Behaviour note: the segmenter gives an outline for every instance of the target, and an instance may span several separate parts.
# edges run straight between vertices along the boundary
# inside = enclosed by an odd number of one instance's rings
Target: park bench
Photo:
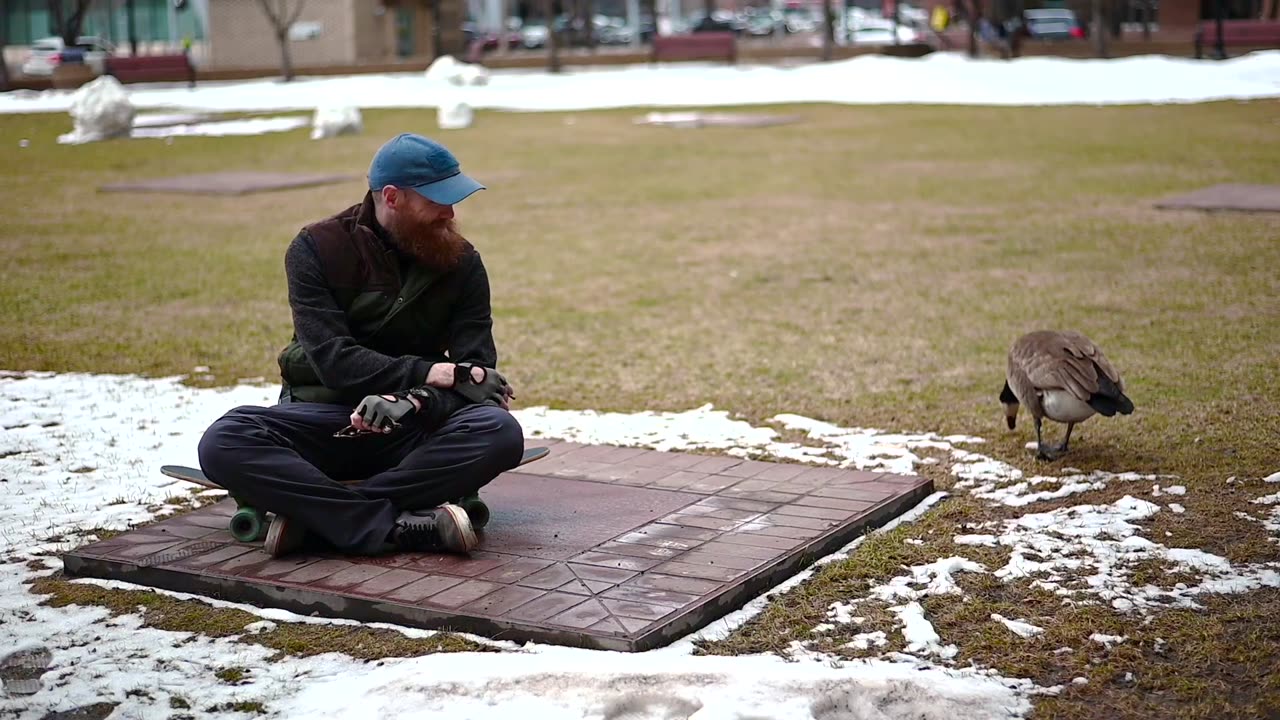
[[[735,63],[737,58],[735,33],[730,32],[701,32],[685,35],[655,36],[652,43],[651,62],[675,60],[724,60],[730,63]]]
[[[187,80],[191,86],[195,85],[196,72],[186,53],[178,54],[113,57],[107,58],[105,62],[105,73],[113,76],[122,83],[139,82],[161,82],[179,80]]]
[[[1223,20],[1222,25],[1222,47],[1280,47],[1280,22],[1253,20]],[[1198,59],[1202,57],[1205,46],[1217,47],[1217,32],[1216,21],[1202,22],[1194,36],[1195,57]]]

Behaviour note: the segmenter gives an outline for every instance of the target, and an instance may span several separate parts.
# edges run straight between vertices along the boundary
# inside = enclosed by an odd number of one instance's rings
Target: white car
[[[21,68],[23,74],[33,76],[51,76],[55,68],[63,62],[64,55],[76,51],[82,52],[84,61],[96,74],[104,73],[106,58],[113,54],[115,49],[110,43],[100,38],[89,36],[78,37],[76,45],[68,48],[60,37],[49,37],[36,40],[32,43],[31,51]]]
[[[854,45],[891,45],[895,43],[895,33],[899,44],[912,43],[919,39],[919,34],[913,29],[904,25],[894,25],[891,20],[885,20],[868,18],[852,24],[848,31],[848,43]]]

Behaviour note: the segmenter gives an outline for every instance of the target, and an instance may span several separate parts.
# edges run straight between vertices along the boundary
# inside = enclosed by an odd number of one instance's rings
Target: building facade
[[[293,63],[297,68],[420,60],[428,62],[441,54],[461,55],[463,51],[463,0],[307,0],[289,31],[288,40]],[[270,67],[280,62],[280,50],[273,29],[258,0],[208,0],[209,25],[206,65],[217,69]],[[290,10],[298,0],[285,3]]]

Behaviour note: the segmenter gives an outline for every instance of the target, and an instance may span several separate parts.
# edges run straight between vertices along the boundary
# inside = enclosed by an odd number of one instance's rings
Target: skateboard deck
[[[229,524],[229,528],[234,538],[241,542],[257,542],[265,537],[268,525],[266,515],[233,495],[232,499],[237,503],[237,510],[233,515]],[[163,475],[197,484],[210,489],[224,489],[219,485],[208,479],[201,469],[177,465],[165,465],[160,468]],[[466,510],[474,528],[481,529],[487,524],[490,518],[490,511],[479,495],[475,494],[454,501]],[[518,465],[522,466],[550,455],[550,449],[546,447],[526,448]],[[347,480],[343,484],[358,484],[360,480]]]

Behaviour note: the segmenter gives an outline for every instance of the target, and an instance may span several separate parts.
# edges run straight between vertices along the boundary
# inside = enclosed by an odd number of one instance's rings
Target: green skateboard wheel
[[[232,535],[237,541],[249,543],[259,541],[265,538],[268,526],[263,513],[251,507],[241,506],[232,517],[229,524],[229,528]]]
[[[476,529],[481,529],[490,521],[490,512],[484,501],[480,499],[478,495],[472,495],[460,499],[459,504],[467,513],[472,525]]]

